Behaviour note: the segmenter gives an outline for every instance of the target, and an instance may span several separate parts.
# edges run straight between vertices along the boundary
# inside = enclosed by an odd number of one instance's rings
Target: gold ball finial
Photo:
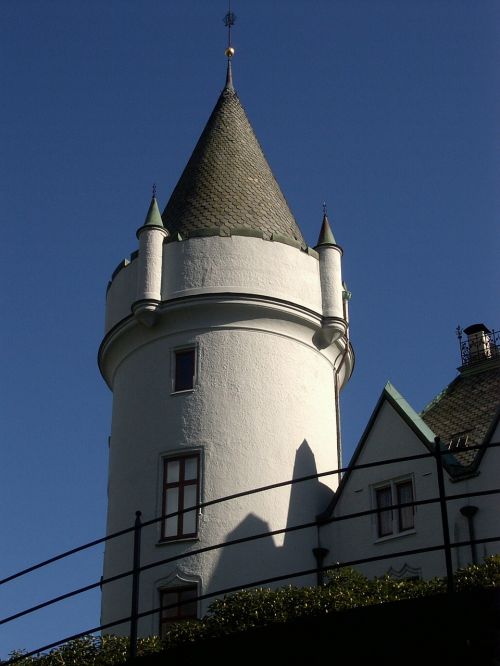
[[[225,53],[226,57],[231,58],[233,57],[235,53],[235,49],[231,46],[225,50]]]

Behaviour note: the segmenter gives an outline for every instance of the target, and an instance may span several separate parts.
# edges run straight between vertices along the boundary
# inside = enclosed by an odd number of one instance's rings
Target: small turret
[[[347,323],[344,308],[344,286],[342,281],[341,266],[342,248],[337,245],[329,222],[325,206],[320,234],[315,249],[319,255],[320,280],[321,284],[323,319],[321,330],[317,335],[316,343],[321,348],[325,348],[347,333]]]
[[[136,318],[148,327],[153,326],[156,319],[156,312],[161,301],[162,262],[163,250],[163,241],[168,236],[168,232],[164,227],[154,191],[153,196],[144,224],[137,231],[137,237],[139,241],[139,247],[137,281],[137,299],[132,306],[132,310]]]

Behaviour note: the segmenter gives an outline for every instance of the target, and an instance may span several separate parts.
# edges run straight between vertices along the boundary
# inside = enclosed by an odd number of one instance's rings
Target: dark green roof
[[[220,235],[230,235],[232,230],[241,227],[262,232],[263,238],[268,239],[278,234],[297,241],[305,246],[304,240],[296,222],[273,175],[238,97],[232,86],[232,78],[228,75],[226,86],[222,92],[202,134],[178,182],[162,215],[164,225],[168,230],[172,239],[179,234],[183,239],[193,234],[202,235],[205,229],[220,228]]]
[[[326,212],[323,216],[322,226],[316,246],[317,247],[324,245],[336,245],[336,243]]]
[[[156,198],[153,197],[143,226],[156,226],[163,227],[163,224]]]

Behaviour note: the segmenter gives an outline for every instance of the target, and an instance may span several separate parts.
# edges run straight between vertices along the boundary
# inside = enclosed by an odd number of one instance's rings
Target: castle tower
[[[348,326],[340,266],[342,251],[335,242],[326,214],[316,249],[308,248],[265,158],[233,86],[230,60],[225,87],[161,217],[154,197],[139,235],[139,251],[115,270],[107,292],[105,336],[99,351],[100,371],[114,395],[109,461],[108,534],[130,526],[138,509],[144,521],[230,495],[339,467],[338,392],[350,377],[355,359],[347,335]],[[310,522],[325,508],[338,479],[333,475],[226,501],[166,519],[143,530],[141,556],[143,565],[185,554],[183,558],[141,573],[140,612],[247,582],[315,568],[314,548],[318,547],[316,527],[191,555],[193,551],[233,539]],[[112,622],[130,613],[131,579],[126,578],[102,587],[102,622]],[[104,579],[131,569],[131,534],[106,543]],[[176,616],[202,615],[210,601],[181,605],[178,609],[142,619],[139,628],[142,635],[153,634]],[[315,584],[316,576],[308,575],[275,584]],[[126,624],[111,631],[127,632]]]

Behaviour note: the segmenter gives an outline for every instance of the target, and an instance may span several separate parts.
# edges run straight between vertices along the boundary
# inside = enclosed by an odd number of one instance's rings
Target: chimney
[[[471,325],[463,330],[467,337],[468,352],[467,359],[462,359],[467,363],[471,363],[482,360],[491,358],[494,353],[494,343],[492,339],[491,332],[483,323]]]

